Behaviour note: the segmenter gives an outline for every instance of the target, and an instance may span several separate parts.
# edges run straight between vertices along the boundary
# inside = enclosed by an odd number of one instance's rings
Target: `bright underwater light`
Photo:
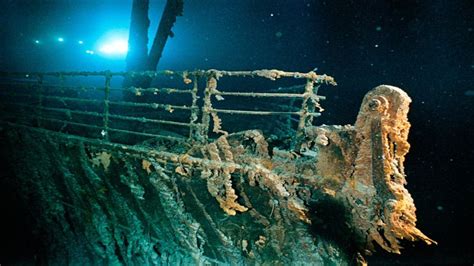
[[[119,55],[126,54],[128,50],[128,41],[126,40],[121,39],[117,39],[115,40],[111,40],[100,47],[99,50],[102,53],[112,55]]]
[[[120,29],[122,30],[114,30],[110,31],[103,35],[99,40],[97,44],[96,51],[98,51],[98,54],[104,57],[114,58],[119,59],[124,59],[128,51],[128,30]]]

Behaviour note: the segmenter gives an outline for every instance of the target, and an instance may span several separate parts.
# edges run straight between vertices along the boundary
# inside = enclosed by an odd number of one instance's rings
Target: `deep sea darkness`
[[[184,16],[178,18],[174,31],[175,37],[168,42],[162,59],[158,67],[162,69],[208,69],[243,70],[269,68],[297,71],[307,71],[317,68],[317,73],[326,73],[335,77],[339,85],[333,88],[325,87],[319,91],[328,98],[323,104],[327,111],[318,119],[317,124],[346,124],[354,122],[363,96],[370,89],[380,84],[394,85],[406,90],[413,100],[409,116],[412,126],[409,140],[412,146],[405,165],[409,190],[417,205],[418,228],[438,242],[438,246],[426,246],[422,243],[408,244],[402,255],[389,255],[381,251],[369,258],[369,264],[474,264],[473,231],[474,174],[472,169],[474,158],[474,0],[329,0],[325,1],[307,0],[185,0]],[[103,70],[123,70],[124,61],[87,57],[72,45],[59,47],[56,43],[35,46],[32,40],[52,38],[61,34],[70,39],[82,38],[91,43],[109,28],[128,28],[131,1],[45,0],[0,1],[0,71]],[[37,243],[31,233],[27,206],[20,204],[15,191],[1,180],[9,175],[8,168],[0,172],[1,218],[4,224],[0,229],[0,262],[13,262],[32,261]],[[154,34],[164,1],[152,0],[151,19]]]

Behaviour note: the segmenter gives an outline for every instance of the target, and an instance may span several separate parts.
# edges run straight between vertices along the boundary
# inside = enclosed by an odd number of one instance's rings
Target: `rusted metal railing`
[[[211,135],[210,128],[214,124],[212,132],[217,134],[228,133],[221,128],[219,114],[258,116],[274,115],[287,117],[288,124],[295,120],[292,116],[299,117],[296,129],[299,133],[307,126],[312,124],[314,118],[320,116],[322,111],[318,102],[326,98],[317,94],[320,84],[336,84],[331,77],[314,73],[288,72],[275,70],[237,71],[200,70],[196,71],[118,72],[103,71],[99,72],[60,72],[38,73],[0,73],[0,104],[3,110],[0,121],[20,124],[31,127],[40,127],[49,130],[87,137],[86,133],[76,128],[85,128],[94,133],[92,137],[108,142],[123,143],[127,136],[137,136],[145,138],[155,138],[181,142],[206,143]],[[282,89],[253,92],[232,90],[220,91],[217,83],[226,77],[261,78],[275,81],[282,78],[305,79],[305,84],[292,86],[288,90]],[[224,96],[248,98],[256,98],[260,103],[274,99],[289,99],[292,107],[295,100],[301,100],[301,105],[298,110],[245,110],[233,107],[219,108],[214,107],[213,99],[223,99]],[[112,84],[113,78],[136,77],[145,76],[151,78],[173,77],[175,82],[181,84],[181,79],[186,86],[141,88],[137,87],[120,88]],[[91,77],[103,77],[105,81],[101,86],[87,86],[76,83],[67,85],[67,78],[81,78],[85,83]],[[140,101],[129,101],[111,96],[119,91],[133,93],[142,97]],[[168,95],[177,95],[169,102],[159,102],[167,97],[159,97],[164,93]],[[178,130],[170,130],[184,127],[189,129],[187,134],[177,134]],[[137,116],[131,115],[129,110],[139,110],[146,115]],[[180,95],[189,95],[190,99],[184,104],[178,102],[184,98]],[[83,92],[93,93],[87,97],[81,96]],[[120,134],[120,137],[111,138],[112,133]],[[205,82],[205,87],[200,88],[200,80]],[[140,123],[144,126],[137,126],[132,123]],[[176,109],[180,114],[173,114]],[[168,127],[165,131],[162,126]]]

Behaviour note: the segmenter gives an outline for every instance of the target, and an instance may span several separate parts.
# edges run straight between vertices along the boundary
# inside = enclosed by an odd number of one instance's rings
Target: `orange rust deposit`
[[[314,125],[322,111],[321,102],[325,97],[317,93],[320,85],[337,85],[332,77],[311,72],[305,73],[275,70],[231,71],[208,70],[208,71],[144,73],[157,76],[178,75],[176,82],[188,88],[122,88],[136,93],[143,102],[127,102],[110,100],[106,92],[101,113],[91,112],[97,100],[49,95],[35,95],[35,99],[59,101],[61,105],[46,106],[47,101],[37,103],[35,116],[22,111],[33,103],[15,103],[15,108],[5,108],[4,124],[12,147],[28,147],[11,153],[17,175],[26,189],[33,188],[41,200],[40,218],[47,222],[56,221],[57,227],[47,227],[60,243],[77,243],[77,238],[85,239],[84,249],[92,253],[107,250],[107,262],[118,261],[117,254],[131,265],[134,261],[129,255],[131,248],[145,253],[143,264],[166,264],[172,261],[178,264],[332,264],[336,265],[365,264],[365,257],[378,249],[399,254],[402,249],[401,241],[421,241],[429,245],[437,243],[418,230],[414,201],[406,188],[405,159],[410,148],[408,137],[410,126],[408,115],[411,99],[403,90],[383,84],[367,92],[354,125]],[[220,82],[228,78],[264,79],[270,82],[286,79],[304,80],[303,84],[263,92],[231,91],[219,87]],[[87,73],[87,75],[105,75],[107,87],[112,76],[125,73]],[[74,100],[85,110],[72,109]],[[66,114],[52,115],[66,110]]]
[[[412,198],[404,186],[406,182],[403,163],[410,146],[407,140],[410,124],[407,117],[411,100],[405,92],[398,88],[391,86],[382,85],[367,93],[364,99],[355,126],[326,126],[306,128],[306,135],[301,146],[304,156],[290,160],[276,156],[270,157],[268,151],[256,152],[242,143],[246,136],[252,135],[254,139],[258,139],[262,147],[268,146],[261,133],[254,131],[221,136],[216,143],[222,142],[226,138],[234,145],[232,148],[227,146],[223,152],[230,152],[229,161],[242,166],[231,170],[251,174],[261,188],[273,192],[275,198],[281,201],[288,201],[287,209],[298,219],[309,224],[307,201],[298,196],[301,187],[292,184],[302,182],[311,188],[321,190],[342,203],[351,215],[351,226],[360,242],[364,243],[360,250],[374,251],[374,242],[388,252],[399,253],[401,248],[399,240],[405,239],[410,241],[421,240],[428,244],[436,243],[416,228],[415,206]],[[216,145],[211,143],[207,149],[217,155]],[[324,136],[325,142],[317,141]],[[227,206],[220,206],[227,212]],[[307,157],[312,158],[308,163]]]

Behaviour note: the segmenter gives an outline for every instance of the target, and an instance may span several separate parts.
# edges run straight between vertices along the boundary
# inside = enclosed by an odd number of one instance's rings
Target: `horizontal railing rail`
[[[85,137],[86,133],[80,133],[82,128],[93,131],[104,141],[125,143],[127,138],[140,137],[144,139],[152,138],[191,143],[206,143],[211,136],[210,131],[214,134],[227,134],[220,123],[219,114],[230,115],[261,116],[286,116],[289,124],[298,124],[295,130],[301,134],[304,127],[312,124],[314,118],[320,116],[322,110],[318,102],[326,98],[318,94],[318,89],[321,84],[337,85],[332,77],[325,75],[319,75],[314,72],[289,72],[277,70],[235,71],[212,70],[176,71],[116,72],[106,71],[91,72],[87,71],[73,72],[58,72],[0,73],[0,105],[2,112],[0,120],[11,123],[16,121],[27,126],[68,133]],[[218,83],[227,77],[250,78],[259,78],[274,81],[281,79],[304,79],[307,83],[291,86],[282,86],[272,90],[268,89],[257,91],[218,90]],[[111,84],[114,78],[136,78],[145,77],[151,79],[175,76],[171,81],[179,85],[158,87],[154,86],[129,86],[121,88]],[[243,109],[241,104],[215,107],[215,100],[222,101],[224,97],[253,98],[261,104]],[[127,93],[136,96],[136,101],[129,98],[117,98],[117,92]],[[274,104],[271,99],[289,100],[290,104],[284,105]],[[102,84],[91,84],[97,81],[97,76],[104,79]],[[263,105],[272,110],[261,110]],[[284,109],[278,108],[274,110],[277,106],[288,106]],[[201,87],[201,81],[205,81],[205,86]],[[119,134],[111,139],[111,134]],[[94,76],[94,82],[88,79]],[[299,107],[295,105],[297,99]]]

